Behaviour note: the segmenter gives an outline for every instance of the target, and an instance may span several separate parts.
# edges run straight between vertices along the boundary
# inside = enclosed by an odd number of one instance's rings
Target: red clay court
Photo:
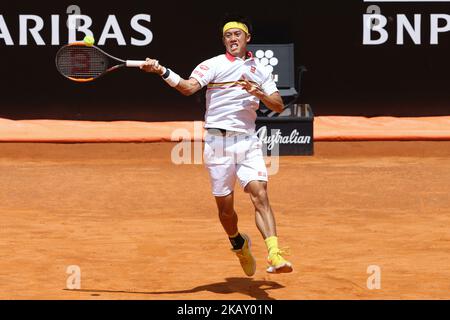
[[[349,142],[316,142],[314,157],[281,156],[279,173],[270,178],[269,192],[278,223],[281,246],[290,246],[295,269],[293,274],[271,275],[265,273],[266,250],[254,223],[254,215],[248,196],[237,188],[236,209],[240,218],[240,229],[252,236],[258,267],[254,278],[245,277],[219,223],[206,172],[202,165],[173,165],[169,156],[175,143],[52,144],[48,143],[0,143],[0,214],[1,218],[0,249],[2,260],[0,271],[1,299],[277,299],[449,299],[450,273],[450,236],[448,230],[450,222],[450,141],[372,141]],[[67,269],[71,264],[81,267],[81,291],[66,290]],[[381,267],[381,290],[367,289],[367,268],[372,265]]]

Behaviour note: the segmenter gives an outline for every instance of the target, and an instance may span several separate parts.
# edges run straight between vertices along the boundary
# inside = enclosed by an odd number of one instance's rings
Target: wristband
[[[165,80],[169,77],[170,73],[170,70],[168,68],[164,68],[166,69],[165,73],[160,76]]]
[[[164,75],[163,76],[164,81],[165,81],[172,87],[177,87],[181,80],[181,78],[179,75],[167,68],[167,69]]]

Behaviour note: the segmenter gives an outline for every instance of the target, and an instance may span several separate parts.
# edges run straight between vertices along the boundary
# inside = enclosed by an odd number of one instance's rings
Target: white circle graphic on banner
[[[267,50],[265,53],[265,57],[269,59],[273,57],[274,57],[274,52],[271,50]]]
[[[263,58],[264,56],[264,51],[262,50],[258,50],[255,54],[255,56],[259,59]]]
[[[279,62],[280,61],[276,58],[271,58],[269,63],[270,63],[271,66],[277,66]]]

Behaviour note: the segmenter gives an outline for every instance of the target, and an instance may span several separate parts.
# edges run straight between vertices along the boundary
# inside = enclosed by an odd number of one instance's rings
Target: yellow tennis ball
[[[91,46],[94,45],[95,41],[94,37],[92,36],[85,36],[83,42],[84,40],[84,43]]]

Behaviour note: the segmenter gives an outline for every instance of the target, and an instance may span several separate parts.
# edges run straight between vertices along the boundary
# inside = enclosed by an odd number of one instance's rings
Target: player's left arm
[[[262,88],[246,79],[242,77],[241,82],[244,90],[245,90],[250,94],[256,97],[261,101],[270,109],[275,112],[280,113],[284,110],[284,104],[282,99],[278,91],[275,92],[269,95],[264,92]]]
[[[263,92],[263,96],[259,98],[264,104],[266,106],[270,109],[275,112],[280,113],[284,110],[284,104],[279,92],[276,92],[270,95],[268,95]]]

